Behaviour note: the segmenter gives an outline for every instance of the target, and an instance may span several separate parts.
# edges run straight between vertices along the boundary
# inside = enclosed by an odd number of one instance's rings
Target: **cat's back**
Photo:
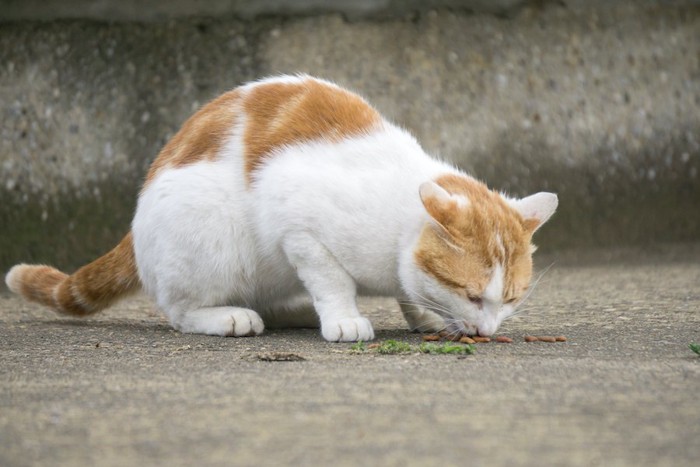
[[[253,178],[256,172],[268,158],[286,148],[307,143],[319,142],[333,144],[378,130],[382,125],[382,116],[361,97],[329,82],[306,76],[275,78],[251,84],[242,90],[245,95],[243,108],[246,118],[243,136],[245,167],[248,177]]]
[[[201,163],[234,162],[245,184],[249,185],[270,159],[290,148],[308,144],[337,144],[350,139],[373,134],[386,127],[386,123],[378,111],[358,95],[332,83],[305,75],[273,77],[243,85],[218,97],[203,107],[188,120],[162,150],[150,168],[144,188],[168,169],[178,169]]]

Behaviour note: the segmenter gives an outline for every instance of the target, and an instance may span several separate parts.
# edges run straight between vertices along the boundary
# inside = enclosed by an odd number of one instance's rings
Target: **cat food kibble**
[[[487,343],[491,341],[492,340],[488,337],[474,336],[471,338],[477,343]]]
[[[428,335],[423,335],[422,338],[423,341],[439,341],[441,337],[439,336],[441,335],[430,334]]]
[[[501,343],[512,343],[513,341],[513,339],[506,336],[499,336],[495,338],[496,342]]]
[[[567,338],[564,336],[559,336],[555,337],[551,336],[528,336],[523,337],[526,342],[545,342],[549,343],[560,342],[566,342]]]
[[[471,344],[475,344],[476,342],[475,340],[468,336],[463,336],[459,341],[460,343]]]

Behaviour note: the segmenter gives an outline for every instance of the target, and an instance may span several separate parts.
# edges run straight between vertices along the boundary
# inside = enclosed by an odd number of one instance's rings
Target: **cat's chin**
[[[458,335],[473,336],[478,334],[478,328],[474,325],[469,324],[463,321],[454,321],[446,326],[446,332],[450,335]]]

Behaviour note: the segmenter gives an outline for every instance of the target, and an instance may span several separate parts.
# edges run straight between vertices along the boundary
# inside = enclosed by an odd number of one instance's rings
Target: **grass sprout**
[[[389,354],[410,353],[415,351],[412,345],[408,343],[394,340],[388,340],[383,342],[377,347],[375,349],[378,353],[383,354]]]
[[[470,344],[465,345],[448,342],[440,343],[425,342],[420,344],[418,348],[421,353],[436,354],[453,354],[470,355],[475,352],[475,347]]]
[[[418,345],[413,345],[409,343],[393,340],[387,340],[383,342],[370,344],[359,341],[351,346],[350,350],[354,353],[374,352],[385,355],[398,354],[417,353],[437,355],[443,354],[464,355],[472,355],[475,351],[475,346],[468,344],[462,344],[450,342],[437,343],[429,342],[425,342]]]
[[[365,343],[361,340],[351,346],[350,349],[351,351],[360,353],[361,352],[367,351],[367,347]]]

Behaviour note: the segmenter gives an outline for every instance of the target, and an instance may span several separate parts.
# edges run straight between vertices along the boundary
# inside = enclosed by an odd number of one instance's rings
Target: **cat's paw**
[[[355,317],[353,318],[346,318],[330,321],[324,321],[322,324],[322,334],[325,340],[333,342],[344,342],[369,341],[374,339],[374,334],[372,326],[369,320],[363,317]]]
[[[239,337],[260,335],[263,332],[264,326],[262,319],[255,311],[249,309],[233,307],[213,307],[209,308],[202,308],[185,313],[178,327],[181,332],[213,335]]]
[[[255,312],[251,310],[243,308],[234,308],[230,316],[232,322],[231,324],[231,328],[227,336],[239,337],[246,336],[255,336],[261,334],[264,329],[264,324],[260,316]]]

